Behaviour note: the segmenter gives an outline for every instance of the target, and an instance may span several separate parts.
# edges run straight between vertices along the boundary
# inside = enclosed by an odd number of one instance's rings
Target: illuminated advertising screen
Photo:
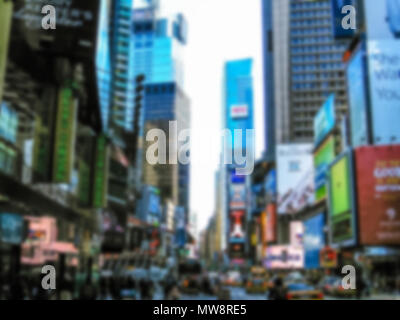
[[[352,162],[351,152],[347,152],[336,159],[329,169],[329,200],[332,244],[350,245],[354,244],[356,235],[355,232],[354,211],[353,204],[353,185]]]
[[[10,24],[12,16],[12,1],[0,0],[0,102],[2,101],[2,97],[4,86],[4,78],[6,69],[6,65],[8,50],[9,39],[10,31]]]
[[[245,227],[246,211],[242,210],[234,210],[230,212],[230,222],[229,237],[229,241],[232,243],[240,243],[245,241]]]
[[[399,89],[400,85],[400,79],[399,75],[400,65],[400,40],[377,40],[368,42],[368,65],[370,85],[371,113],[373,132],[373,140],[374,144],[379,145],[391,144],[400,142],[400,127],[397,122],[392,119],[400,119],[400,93]]]
[[[246,185],[244,184],[231,184],[230,187],[230,209],[242,209],[246,208]]]
[[[93,58],[95,53],[97,33],[97,25],[100,1],[92,1],[70,0],[66,1],[54,0],[14,0],[13,23],[13,40],[20,42],[22,40],[32,51],[43,50],[53,53],[72,56],[79,58]],[[47,29],[43,28],[43,24],[49,24],[49,19],[46,18],[47,14],[42,14],[42,8],[49,4],[55,8],[56,18],[56,29]],[[41,43],[45,38],[49,43],[45,47],[41,47]]]
[[[332,135],[315,151],[314,156],[315,180],[315,200],[319,201],[326,198],[327,194],[326,187],[326,175],[328,168],[330,164],[335,158],[335,139]]]
[[[268,269],[302,269],[304,266],[304,251],[303,247],[291,246],[287,246],[281,245],[283,246],[271,246],[267,247],[266,251],[266,257],[264,260],[264,266]]]
[[[304,236],[305,263],[305,267],[308,269],[320,268],[320,251],[324,248],[325,244],[324,227],[324,214],[322,213],[314,217],[309,219],[304,222],[304,227],[305,231]]]
[[[267,212],[266,210],[267,215],[267,219],[266,226],[267,229],[266,234],[266,240],[268,243],[277,241],[276,226],[276,220],[277,216],[276,209],[276,205],[274,204],[269,204],[267,207]]]
[[[108,149],[106,137],[102,135],[97,138],[95,154],[94,172],[93,195],[93,208],[103,208],[106,206],[108,179],[107,175],[108,169]]]
[[[328,98],[324,104],[318,112],[314,119],[314,140],[315,146],[318,146],[330,132],[334,127],[336,122],[335,119],[335,97],[332,93]]]
[[[347,68],[347,80],[349,100],[351,132],[351,138],[352,146],[355,147],[368,144],[369,138],[368,127],[367,106],[366,76],[365,51],[365,43],[362,43],[359,48],[358,48],[349,62]]]
[[[24,223],[21,215],[10,213],[0,213],[0,231],[1,241],[5,243],[18,245],[22,242],[23,230]]]
[[[332,24],[333,34],[335,38],[350,38],[354,35],[355,31],[354,29],[344,29],[342,23],[344,18],[348,15],[348,11],[345,11],[345,13],[342,13],[342,8],[343,8],[348,5],[354,6],[355,2],[355,0],[331,0],[331,8]]]
[[[400,127],[394,119],[400,118],[400,107],[399,109],[400,97],[399,91],[400,81],[399,73],[400,65],[400,0],[388,0],[382,1],[364,0],[367,35],[367,48],[368,70],[370,93],[371,114],[372,128],[372,140],[375,145],[382,145],[399,143],[400,139]]]
[[[293,221],[291,222],[290,223],[290,244],[294,246],[303,246],[304,226],[302,221]]]
[[[233,243],[229,244],[229,256],[231,260],[231,263],[236,264],[243,264],[245,261],[245,247],[244,243]]]
[[[308,204],[314,202],[314,179],[313,156],[312,154],[313,144],[283,144],[277,146],[277,196],[278,214],[282,214],[295,213],[303,208]]]
[[[4,102],[0,102],[0,137],[14,144],[16,143],[18,127],[18,113],[11,108],[10,107],[8,103]]]
[[[268,201],[275,202],[276,200],[276,187],[277,189],[276,180],[276,171],[277,170],[273,169],[269,171],[265,180],[265,186],[266,194],[268,198]]]
[[[57,117],[56,122],[55,145],[53,164],[53,181],[57,183],[69,183],[72,169],[75,143],[75,134],[77,118],[77,104],[71,88],[67,87],[60,90],[58,101]]]
[[[357,178],[357,197],[360,241],[361,245],[398,245],[400,242],[400,145],[393,145],[391,146],[375,146],[361,147],[355,150],[355,162]]]

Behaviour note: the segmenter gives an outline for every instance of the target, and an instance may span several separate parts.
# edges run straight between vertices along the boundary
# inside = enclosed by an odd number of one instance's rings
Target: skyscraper
[[[146,150],[153,143],[145,142],[147,133],[152,129],[162,129],[167,135],[167,141],[176,141],[180,132],[190,128],[190,103],[183,89],[183,70],[180,58],[180,52],[186,41],[186,22],[181,14],[171,18],[161,18],[157,16],[157,7],[150,2],[149,5],[135,11],[134,20],[135,48],[134,53],[135,59],[134,74],[145,74],[144,110],[142,114],[142,128],[140,136],[140,157],[139,161],[142,168],[142,180],[144,184],[155,186],[159,188],[163,199],[171,199],[177,205],[184,207],[187,214],[189,206],[190,165],[181,163],[170,163],[168,155],[166,164],[158,164],[152,165],[146,161]],[[169,131],[170,121],[176,121],[177,130],[173,132]],[[176,147],[179,148],[184,143],[180,142]],[[165,151],[169,155],[169,145]]]
[[[223,120],[224,122],[223,126],[231,132],[231,136],[225,141],[224,150],[224,161],[229,159],[229,154],[234,153],[235,149],[247,153],[254,153],[254,142],[249,134],[248,129],[254,129],[253,118],[253,98],[252,67],[253,63],[252,59],[241,59],[243,60],[228,61],[225,65],[224,94],[225,100]],[[249,176],[243,175],[238,175],[236,168],[241,167],[234,155],[231,164],[225,163],[224,172],[224,192],[223,199],[226,199],[228,207],[226,211],[226,228],[228,253],[232,263],[237,264],[243,264],[246,256],[247,228],[246,224],[249,204],[249,200],[247,196],[250,181]],[[235,130],[241,130],[241,141],[239,135],[235,134]]]
[[[110,119],[110,130],[117,131],[125,130],[129,131],[133,130],[134,102],[134,95],[135,83],[133,63],[134,63],[134,36],[132,29],[133,0],[113,0],[112,4],[111,37],[111,55],[112,84]]]
[[[345,68],[341,58],[347,46],[347,40],[338,41],[334,39],[331,24],[331,1],[327,0],[316,1],[298,0],[264,0],[264,15],[268,7],[272,5],[273,57],[273,83],[275,95],[273,106],[275,113],[275,134],[277,143],[296,142],[308,142],[313,140],[313,120],[316,113],[330,94],[335,93],[337,113],[345,113],[347,108],[347,95],[345,87]],[[266,88],[267,97],[267,111],[271,109],[271,101]],[[266,27],[264,31],[268,32],[269,20],[264,18]],[[267,74],[271,74],[268,62],[265,66]],[[269,52],[265,52],[266,59],[270,59]]]

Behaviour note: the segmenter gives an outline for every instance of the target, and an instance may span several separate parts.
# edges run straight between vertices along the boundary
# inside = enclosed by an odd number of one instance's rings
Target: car
[[[324,295],[322,291],[317,289],[312,286],[307,284],[308,283],[303,282],[295,281],[297,282],[288,283],[285,285],[286,289],[286,299],[289,300],[322,300],[324,299]]]
[[[229,286],[236,286],[234,287],[240,286],[243,284],[243,280],[241,275],[239,271],[229,271],[227,274],[226,278],[224,280],[224,285]]]
[[[348,290],[344,289],[342,285],[342,280],[340,277],[334,276],[327,276],[329,277],[325,277],[320,283],[319,286],[322,291],[327,295],[333,296],[336,297],[352,297],[356,295],[356,290],[351,290],[353,289]]]
[[[246,283],[246,292],[249,293],[265,293],[268,289],[269,288],[268,283],[266,279],[262,277],[250,277],[250,278]]]

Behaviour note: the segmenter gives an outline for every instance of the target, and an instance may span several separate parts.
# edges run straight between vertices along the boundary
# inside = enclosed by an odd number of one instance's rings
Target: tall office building
[[[189,197],[190,165],[179,163],[171,164],[169,160],[169,144],[165,150],[166,154],[167,164],[159,164],[153,165],[146,161],[146,150],[153,143],[144,141],[150,129],[162,129],[167,135],[167,142],[178,140],[179,133],[190,128],[190,102],[183,90],[183,70],[180,53],[186,42],[186,20],[179,14],[172,18],[157,18],[157,6],[150,2],[148,6],[135,10],[134,19],[135,48],[134,53],[135,59],[134,74],[145,74],[144,108],[141,121],[142,127],[139,139],[140,156],[139,161],[142,168],[142,180],[144,184],[155,186],[159,188],[163,199],[171,199],[175,204],[184,208],[187,215],[189,210]],[[171,132],[169,131],[170,121],[176,121],[178,130]],[[178,142],[178,150],[185,142]]]
[[[123,130],[129,131],[133,131],[135,79],[133,66],[134,60],[134,35],[132,31],[133,0],[113,0],[112,5],[111,34],[111,56],[112,84],[110,119],[110,129],[115,132],[119,132]]]
[[[224,146],[225,160],[229,159],[229,153],[232,154],[237,150],[241,150],[247,153],[253,154],[254,150],[254,139],[249,134],[248,130],[254,129],[253,116],[253,97],[252,68],[253,62],[250,58],[241,60],[229,61],[225,64],[224,77],[224,92],[225,102],[223,120],[224,118],[224,128],[228,129],[231,133],[230,141],[225,141]],[[224,189],[227,202],[226,218],[227,222],[225,226],[227,234],[228,254],[232,264],[243,265],[246,257],[247,226],[249,202],[248,195],[250,179],[249,181],[249,175],[239,175],[236,169],[243,166],[237,160],[234,155],[231,164],[225,163]],[[239,139],[234,130],[241,130],[242,140]]]
[[[272,5],[272,24],[266,19],[267,29],[271,25],[273,33],[272,47],[273,51],[273,85],[275,94],[273,107],[275,111],[275,127],[276,143],[297,142],[308,142],[313,140],[313,120],[316,113],[330,94],[335,93],[337,114],[344,113],[347,109],[347,96],[345,84],[345,67],[341,60],[347,45],[347,40],[339,41],[334,39],[331,24],[331,0],[316,1],[298,0],[270,0],[264,0],[264,9]],[[267,95],[267,110],[271,109],[271,101]],[[265,67],[268,75],[271,71],[268,62]],[[269,52],[265,52],[266,56],[270,59]]]

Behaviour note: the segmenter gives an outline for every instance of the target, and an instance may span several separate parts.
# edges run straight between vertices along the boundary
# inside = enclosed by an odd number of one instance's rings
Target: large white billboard
[[[313,144],[282,144],[277,146],[277,157],[276,161],[277,165],[277,198],[278,214],[295,213],[314,201],[314,184],[313,151]]]
[[[284,245],[280,246],[271,246],[267,247],[266,252],[266,257],[264,261],[264,266],[268,269],[300,269],[304,267],[304,251],[303,247],[299,246],[287,246]]]

